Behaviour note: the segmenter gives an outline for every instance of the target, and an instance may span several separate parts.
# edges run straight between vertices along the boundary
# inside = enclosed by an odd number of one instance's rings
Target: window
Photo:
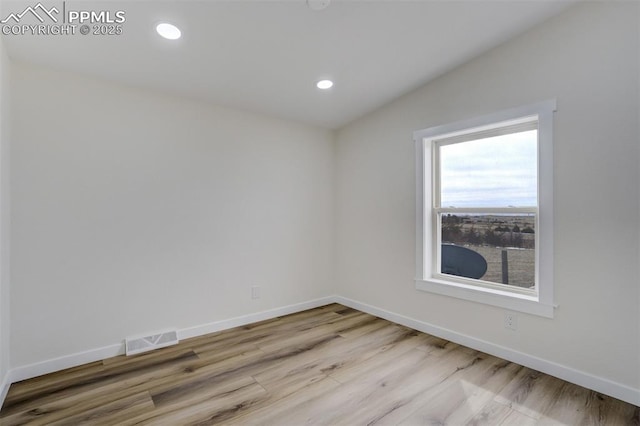
[[[417,131],[414,135],[417,157],[417,289],[553,318],[553,154],[552,135],[555,100],[517,108],[461,122]]]

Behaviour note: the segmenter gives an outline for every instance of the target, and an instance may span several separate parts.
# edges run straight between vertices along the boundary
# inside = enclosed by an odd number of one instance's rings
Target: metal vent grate
[[[132,355],[168,346],[174,345],[178,343],[177,330],[171,330],[156,334],[142,337],[130,338],[125,339],[125,343],[126,355]]]

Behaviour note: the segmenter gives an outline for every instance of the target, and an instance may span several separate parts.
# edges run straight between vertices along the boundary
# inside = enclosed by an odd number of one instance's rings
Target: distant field
[[[507,249],[508,259],[509,284],[527,288],[533,286],[535,281],[535,250],[531,249]],[[481,279],[492,282],[498,283],[502,283],[502,248],[468,245],[467,247],[479,253],[486,259],[488,266],[486,274]]]
[[[441,216],[442,228],[441,240],[445,243],[467,247],[479,253],[486,259],[488,266],[487,272],[481,279],[496,283],[502,283],[502,251],[507,250],[508,274],[508,284],[525,288],[533,287],[535,283],[535,229],[536,220],[534,216],[528,213],[520,214],[490,214],[486,215],[476,214],[449,214]]]

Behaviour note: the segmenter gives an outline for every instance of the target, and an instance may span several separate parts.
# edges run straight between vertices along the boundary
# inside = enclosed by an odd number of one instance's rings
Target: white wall
[[[639,129],[639,71],[638,2],[590,2],[573,8],[524,35],[514,39],[337,132],[336,175],[336,276],[341,295],[373,306],[589,374],[634,389],[640,389],[640,340],[638,243]],[[413,131],[551,98],[557,98],[555,137],[555,293],[558,306],[553,320],[519,313],[518,332],[504,329],[502,309],[415,290],[415,179]]]
[[[9,195],[8,169],[9,163],[8,159],[9,127],[9,70],[8,59],[0,40],[0,395],[2,391],[2,382],[9,369],[9,254],[8,250],[9,230],[9,207],[8,203]]]
[[[0,40],[0,400],[3,400],[3,393],[6,389],[1,388],[9,370],[10,319],[9,250],[9,212],[9,139],[10,107],[9,59],[6,54],[2,40]],[[0,5],[0,16],[3,16],[1,10]]]
[[[170,327],[186,328],[332,295],[333,133],[324,130],[49,70],[13,62],[12,66],[13,124],[11,177],[12,249],[11,352],[12,368],[121,342],[124,337]],[[261,300],[250,299],[250,286],[262,286]]]

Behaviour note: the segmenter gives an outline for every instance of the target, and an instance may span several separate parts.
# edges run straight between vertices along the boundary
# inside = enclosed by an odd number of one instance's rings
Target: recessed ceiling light
[[[161,23],[156,26],[156,30],[159,35],[167,39],[171,40],[175,40],[181,37],[181,31],[174,25],[167,23]]]
[[[318,82],[317,82],[316,86],[320,89],[321,89],[325,90],[330,88],[335,84],[330,80],[322,80]]]

